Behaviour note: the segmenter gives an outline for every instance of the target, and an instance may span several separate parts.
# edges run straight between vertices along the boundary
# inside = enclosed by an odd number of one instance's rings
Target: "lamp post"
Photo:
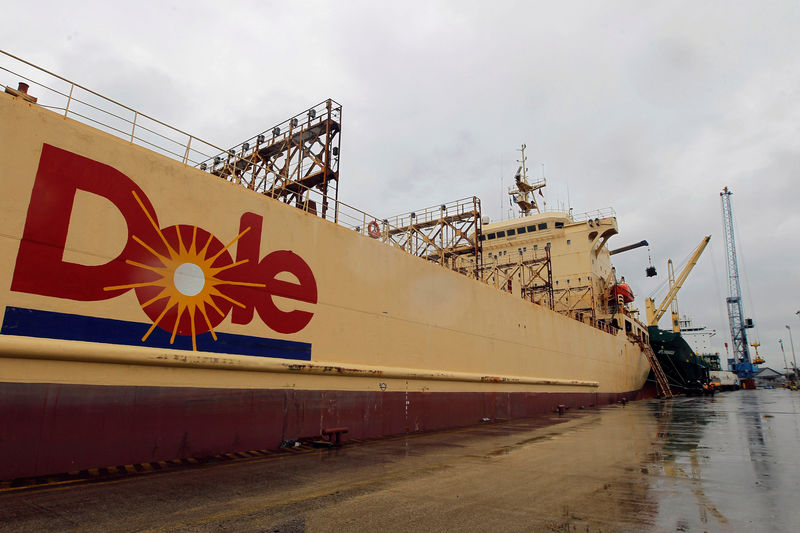
[[[792,353],[793,361],[795,369],[795,377],[797,378],[798,371],[797,369],[797,365],[796,361],[794,348],[792,335],[790,326],[786,324],[785,328],[789,331],[791,348],[792,348]]]
[[[785,378],[788,373],[788,364],[787,362],[785,353],[782,339],[779,339],[778,341],[780,345],[784,361],[784,364],[785,372],[784,374]]]
[[[778,344],[782,345],[781,346],[781,352],[783,355],[783,367],[786,372],[784,372],[783,377],[788,377],[789,375],[789,363],[786,362],[786,353],[783,349],[783,339],[778,339]]]

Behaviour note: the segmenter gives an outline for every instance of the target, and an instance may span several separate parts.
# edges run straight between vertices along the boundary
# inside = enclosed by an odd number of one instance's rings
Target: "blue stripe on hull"
[[[174,343],[169,344],[171,334],[159,328],[155,329],[144,343],[141,339],[149,328],[150,324],[22,308],[8,306],[6,310],[0,334],[138,346],[187,350],[192,350],[192,341],[190,336],[176,336]],[[215,341],[209,332],[196,336],[197,350],[207,352],[281,358],[307,361],[311,360],[311,347],[310,343],[223,333],[216,333],[219,340]]]

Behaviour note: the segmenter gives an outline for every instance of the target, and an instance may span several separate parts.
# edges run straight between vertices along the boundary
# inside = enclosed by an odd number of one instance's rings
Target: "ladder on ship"
[[[652,348],[649,343],[642,343],[643,350],[649,362],[654,374],[661,393],[664,398],[671,398],[674,396],[672,392],[665,374]]]

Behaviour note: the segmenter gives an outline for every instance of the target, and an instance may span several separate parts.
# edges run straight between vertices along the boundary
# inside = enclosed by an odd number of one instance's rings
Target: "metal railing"
[[[141,112],[122,104],[0,49],[0,71],[3,76],[2,85],[13,88],[13,84],[22,80],[29,84],[38,100],[37,104],[58,113],[159,153],[188,165],[194,165],[223,150],[212,143],[205,141]]]
[[[30,84],[30,92],[38,99],[37,105],[168,157],[186,165],[200,168],[204,163],[209,173],[212,169],[214,158],[224,153],[227,161],[249,163],[242,156],[244,151],[241,143],[231,151],[167,124],[146,114],[120,103],[5,51],[0,50],[0,86],[14,89],[20,81]],[[334,203],[338,214],[336,223],[366,235],[369,223],[381,219],[337,200],[325,199]],[[322,192],[297,184],[305,194],[304,201],[297,207],[313,213],[313,205],[322,205]],[[309,114],[305,111],[298,116]]]
[[[566,214],[570,222],[580,222],[608,218],[616,218],[616,213],[613,207],[606,207],[575,214],[572,212],[557,208],[542,208],[528,216],[534,216],[538,214],[544,215],[551,214]],[[491,224],[504,224],[514,222],[515,218],[507,218],[503,220],[496,220]]]
[[[597,219],[610,218],[616,218],[616,214],[614,209],[610,207],[606,207],[577,214],[572,214],[570,218],[572,222],[579,222]]]

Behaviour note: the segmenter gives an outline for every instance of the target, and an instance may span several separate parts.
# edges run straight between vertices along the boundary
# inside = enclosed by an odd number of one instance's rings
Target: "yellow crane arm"
[[[653,298],[647,298],[645,302],[647,317],[648,326],[657,326],[660,319],[664,314],[677,294],[682,285],[697,262],[710,240],[710,235],[704,238],[695,250],[687,264],[681,272],[660,306],[656,310]]]

